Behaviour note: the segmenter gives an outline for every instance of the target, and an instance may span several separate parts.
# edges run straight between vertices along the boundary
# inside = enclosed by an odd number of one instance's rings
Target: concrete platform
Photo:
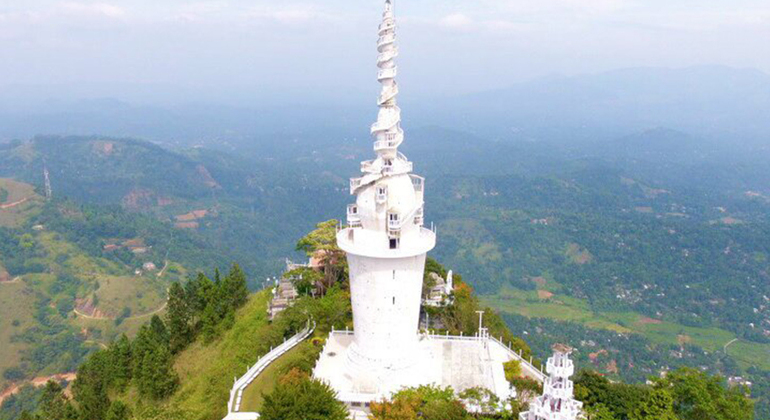
[[[314,370],[314,377],[326,382],[338,392],[338,399],[348,404],[352,412],[357,409],[365,410],[371,402],[389,398],[403,388],[424,385],[434,385],[451,388],[458,393],[470,388],[481,387],[486,388],[503,400],[512,396],[512,390],[505,378],[503,364],[519,357],[496,340],[488,338],[427,335],[420,335],[418,346],[406,368],[394,369],[384,369],[379,372],[360,372],[347,360],[346,353],[353,342],[353,333],[345,331],[331,333],[321,356]]]

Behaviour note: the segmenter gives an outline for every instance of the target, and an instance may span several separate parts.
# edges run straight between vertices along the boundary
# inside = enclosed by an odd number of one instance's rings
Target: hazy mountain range
[[[770,131],[770,76],[757,70],[720,67],[693,67],[682,69],[638,68],[571,77],[553,76],[515,85],[509,88],[460,96],[453,95],[450,89],[441,97],[410,97],[405,85],[402,104],[406,129],[434,125],[462,130],[493,139],[568,141],[609,139],[652,128],[667,127],[710,139],[767,145]],[[376,83],[369,91],[322,87],[280,93],[267,87],[218,92],[161,85],[123,85],[9,86],[0,88],[0,139],[23,138],[45,133],[132,136],[190,144],[222,141],[251,143],[267,134],[284,133],[296,135],[326,133],[331,138],[367,138],[366,128],[375,114]]]

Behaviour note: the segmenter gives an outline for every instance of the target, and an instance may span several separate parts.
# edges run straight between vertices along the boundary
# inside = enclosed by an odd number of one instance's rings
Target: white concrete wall
[[[415,347],[418,339],[418,325],[425,258],[425,254],[405,258],[391,259],[372,258],[348,254],[355,338],[355,343],[350,352],[349,357],[354,364],[375,368],[379,367],[386,368],[397,367]]]

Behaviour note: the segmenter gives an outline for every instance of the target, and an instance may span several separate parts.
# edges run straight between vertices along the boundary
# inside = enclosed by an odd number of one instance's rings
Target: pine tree
[[[169,290],[168,306],[166,318],[170,337],[170,349],[173,354],[177,353],[185,348],[190,342],[192,338],[192,334],[190,325],[191,319],[190,310],[185,290],[178,282],[174,282],[171,286]]]
[[[84,364],[78,369],[77,378],[74,383],[73,388],[74,395],[79,407],[80,415],[80,420],[103,420],[110,403],[107,393],[107,388],[104,377],[106,371],[104,362],[106,358],[102,356],[105,352],[97,352]]]
[[[185,293],[192,318],[193,325],[196,325],[200,321],[205,310],[210,300],[216,297],[213,295],[216,289],[214,283],[202,273],[198,273],[197,277],[189,281],[185,287]]]
[[[60,384],[54,381],[49,381],[45,387],[39,401],[39,409],[42,418],[48,420],[74,420],[76,417],[76,412],[69,400],[64,394],[63,389]]]
[[[217,334],[217,326],[219,323],[220,319],[215,308],[215,303],[211,303],[206,306],[201,318],[201,331],[203,335],[205,343],[210,343]]]
[[[232,308],[237,309],[243,306],[247,302],[249,293],[246,275],[245,274],[238,264],[233,264],[227,277],[229,278],[227,292]]]
[[[167,348],[163,346],[158,346],[152,351],[146,354],[142,363],[142,373],[138,382],[139,390],[141,394],[156,399],[161,399],[166,397],[173,393],[178,383],[178,377],[173,368],[173,359],[171,354]]]
[[[167,328],[164,322],[158,315],[154,315],[151,320],[150,324],[150,328],[154,337],[155,341],[168,347],[169,339],[169,333]]]
[[[132,379],[132,367],[133,363],[132,358],[132,348],[131,343],[124,333],[111,347],[112,370],[113,374],[112,383],[118,390],[123,391]]]

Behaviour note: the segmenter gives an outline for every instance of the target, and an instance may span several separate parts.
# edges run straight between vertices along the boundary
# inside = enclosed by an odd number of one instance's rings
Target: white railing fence
[[[543,372],[542,367],[539,369],[532,364],[533,360],[531,356],[528,362],[522,355],[521,350],[519,350],[519,353],[513,350],[510,343],[506,346],[502,341],[502,336],[500,339],[493,337],[490,338],[499,344],[508,351],[509,355],[520,362],[522,364],[523,370],[525,370],[533,376],[540,382],[544,382],[547,376],[545,372]]]
[[[308,320],[307,327],[294,336],[286,340],[280,345],[274,348],[269,352],[258,360],[255,365],[249,368],[244,376],[239,379],[236,379],[230,393],[230,398],[228,404],[228,413],[239,412],[242,400],[244,390],[273,362],[310,336],[314,331],[316,326],[315,322]]]

